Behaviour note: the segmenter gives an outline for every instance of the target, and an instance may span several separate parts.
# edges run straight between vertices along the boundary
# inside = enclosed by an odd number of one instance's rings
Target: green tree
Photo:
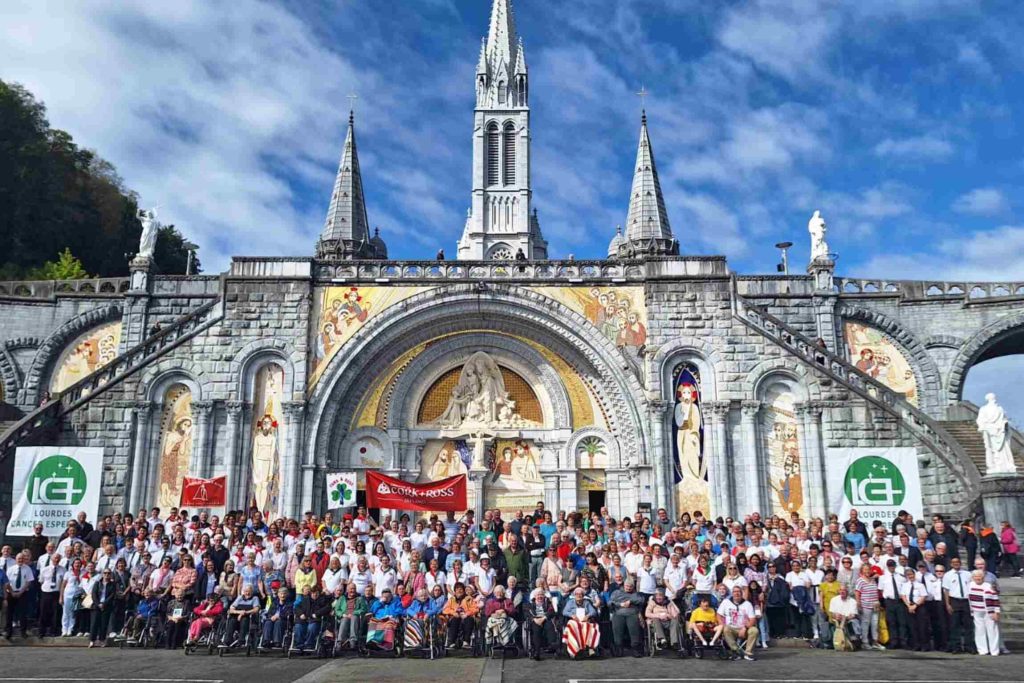
[[[159,227],[154,252],[154,259],[161,272],[171,274],[186,274],[189,250],[198,250],[198,246],[188,241],[177,229],[174,225],[164,225]],[[191,274],[197,274],[201,272],[201,266],[198,254],[194,254],[192,259]]]
[[[0,81],[0,233],[4,238],[4,253],[0,258],[0,278],[9,279],[36,276],[48,259],[66,249],[79,258],[85,271],[103,276],[123,276],[128,274],[128,256],[136,251],[141,233],[141,225],[137,217],[138,197],[127,188],[113,166],[93,151],[79,147],[67,132],[50,127],[44,107],[22,85]],[[157,262],[163,273],[184,273],[187,251],[181,251],[185,239],[170,240],[163,253],[168,264]]]
[[[56,262],[50,261],[45,262],[41,269],[37,271],[39,279],[54,280],[63,280],[82,279],[90,277],[84,268],[80,260],[74,256],[69,248],[65,248],[63,252],[60,253]]]

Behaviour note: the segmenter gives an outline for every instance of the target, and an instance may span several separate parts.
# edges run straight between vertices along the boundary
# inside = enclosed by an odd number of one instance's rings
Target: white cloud
[[[897,139],[887,138],[876,145],[873,150],[876,156],[913,160],[931,160],[936,161],[946,159],[953,155],[955,149],[951,143],[944,139],[930,135],[924,135]]]
[[[962,65],[968,68],[977,74],[986,77],[991,77],[996,74],[991,64],[979,46],[973,43],[963,43],[958,46],[957,62]]]
[[[1019,281],[1024,275],[1024,226],[1008,225],[940,241],[934,250],[926,251],[907,251],[896,254],[881,254],[874,256],[862,266],[856,268],[853,274],[865,277],[893,277],[895,273],[902,279],[936,279],[948,281],[965,280],[972,281]]]
[[[1006,213],[1009,209],[1009,202],[1002,192],[995,188],[988,187],[974,189],[960,196],[953,203],[951,208],[955,211],[980,216],[993,216]]]

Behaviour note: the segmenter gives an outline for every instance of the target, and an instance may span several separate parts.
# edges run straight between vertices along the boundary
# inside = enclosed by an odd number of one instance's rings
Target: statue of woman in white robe
[[[989,392],[986,396],[986,405],[979,410],[976,422],[979,431],[982,435],[986,453],[986,474],[1016,474],[1016,467],[1010,445],[1009,424],[1002,407],[997,404],[995,394]]]

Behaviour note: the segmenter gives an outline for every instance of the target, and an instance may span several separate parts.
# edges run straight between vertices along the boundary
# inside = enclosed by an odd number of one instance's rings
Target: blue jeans
[[[313,621],[305,621],[297,620],[294,629],[294,643],[300,649],[314,649],[320,630],[320,626],[319,622]]]

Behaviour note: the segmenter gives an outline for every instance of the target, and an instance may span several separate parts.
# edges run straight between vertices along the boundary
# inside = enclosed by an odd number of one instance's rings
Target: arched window
[[[506,89],[504,81],[499,81],[497,88],[498,96],[498,100],[499,104],[506,104]]]
[[[515,125],[510,122],[505,125],[503,134],[504,154],[504,184],[514,184],[516,181],[516,140]]]
[[[492,122],[487,129],[487,146],[486,181],[488,185],[494,185],[499,183],[499,155],[500,149],[499,132],[497,124]]]

